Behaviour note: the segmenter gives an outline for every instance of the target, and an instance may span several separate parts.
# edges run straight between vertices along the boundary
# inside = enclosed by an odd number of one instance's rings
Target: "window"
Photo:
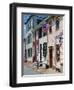
[[[50,26],[49,29],[49,33],[52,33],[52,26]]]
[[[43,37],[42,36],[42,28],[40,28],[39,31],[39,38]]]
[[[56,30],[60,29],[59,28],[59,20],[57,18],[56,23]]]
[[[46,57],[47,53],[47,42],[43,43],[43,56]]]
[[[32,57],[32,48],[29,48],[28,51],[28,57]]]
[[[37,20],[37,24],[38,24],[43,20],[38,19]]]
[[[43,36],[46,36],[47,34],[47,32],[43,32]]]
[[[49,24],[49,33],[52,33],[52,21],[50,21]]]
[[[28,44],[31,43],[32,40],[31,35],[31,33],[28,37]]]
[[[60,45],[58,43],[56,46],[56,60],[59,61],[60,61]]]

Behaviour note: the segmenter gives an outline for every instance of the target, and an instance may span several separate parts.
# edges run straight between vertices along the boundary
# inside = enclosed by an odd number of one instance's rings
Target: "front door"
[[[51,45],[49,48],[49,62],[50,68],[52,68],[52,64],[53,54],[53,47]]]

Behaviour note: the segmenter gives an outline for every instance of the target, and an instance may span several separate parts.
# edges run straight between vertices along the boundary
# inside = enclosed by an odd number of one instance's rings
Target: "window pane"
[[[28,37],[28,44],[31,43],[32,40],[31,35],[31,33]]]
[[[32,55],[32,48],[29,48],[28,51],[28,57],[31,57]]]
[[[39,31],[39,38],[43,37],[42,36],[42,28],[40,28]]]

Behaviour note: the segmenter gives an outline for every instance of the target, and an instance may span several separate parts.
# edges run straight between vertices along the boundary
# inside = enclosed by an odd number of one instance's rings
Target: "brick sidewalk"
[[[33,67],[33,63],[29,62],[28,62],[24,64],[26,67],[33,68],[31,69],[35,72],[37,72],[41,74],[51,74],[60,73],[62,73],[55,70],[56,69],[48,68],[48,69],[41,67],[40,66],[38,70],[37,67]]]

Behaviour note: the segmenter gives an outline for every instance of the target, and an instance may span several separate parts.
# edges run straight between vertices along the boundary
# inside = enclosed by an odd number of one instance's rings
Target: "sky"
[[[31,15],[29,14],[24,14],[23,17],[24,22],[26,22],[29,18]]]
[[[35,14],[23,14],[22,18],[23,16],[22,20],[23,18],[23,26],[24,26],[27,21],[30,17],[31,15],[35,15]],[[41,20],[49,15],[42,15],[36,14],[36,16],[37,19],[41,19]],[[27,28],[23,27],[23,31],[24,31],[23,34],[23,38],[25,38],[26,30],[25,29]]]
[[[29,18],[32,14],[23,14],[23,19],[25,24]],[[40,19],[42,19],[48,16],[49,15],[40,15],[36,14],[36,17]]]

